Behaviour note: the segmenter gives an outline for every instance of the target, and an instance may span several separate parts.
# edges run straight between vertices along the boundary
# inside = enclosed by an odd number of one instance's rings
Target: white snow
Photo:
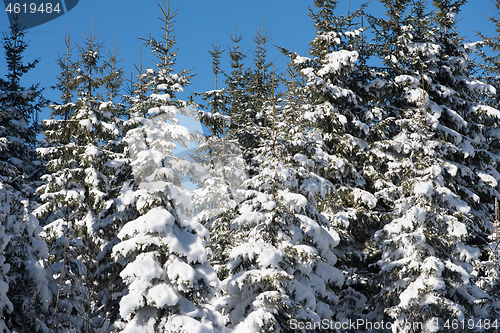
[[[159,94],[153,93],[149,96],[153,99],[155,99],[161,101],[165,103],[169,102],[171,100],[171,96],[168,94]]]
[[[473,260],[479,260],[479,258],[481,254],[479,250],[479,249],[472,247],[468,245],[465,245],[461,243],[458,243],[455,250],[459,255],[461,259],[467,262],[469,262]]]
[[[161,283],[156,285],[149,289],[146,297],[148,301],[148,304],[153,304],[158,307],[171,306],[175,305],[179,302],[180,298],[174,288],[170,285],[166,283]]]
[[[157,207],[149,211],[135,220],[129,222],[122,228],[118,234],[118,237],[123,239],[127,236],[133,236],[136,234],[141,233],[145,234],[148,233],[152,233],[167,234],[171,233],[173,222],[174,224],[175,219],[165,208],[161,207]]]
[[[318,76],[323,76],[329,73],[337,73],[343,67],[355,63],[357,60],[359,55],[357,51],[339,50],[341,51],[335,51],[327,55],[326,56],[324,61],[325,63],[323,67],[318,71]]]
[[[500,111],[497,109],[490,106],[484,105],[477,105],[471,108],[476,112],[480,112],[481,111],[485,112],[488,116],[500,119]]]
[[[311,60],[310,58],[302,56],[298,56],[294,59],[294,63],[297,64],[302,64],[307,62]]]
[[[428,182],[416,182],[414,186],[414,193],[417,194],[421,194],[425,195],[430,198],[431,198],[434,191],[432,184]]]
[[[279,250],[273,247],[268,247],[261,252],[257,260],[258,264],[259,262],[260,267],[265,268],[271,267],[272,268],[277,268],[279,267],[279,263],[282,261],[283,253]]]
[[[134,291],[130,291],[127,295],[123,296],[120,302],[120,316],[126,319],[130,318],[130,315],[138,309],[144,306],[144,297],[141,292]]]
[[[120,274],[121,277],[125,279],[131,277],[135,277],[141,280],[145,281],[149,281],[156,278],[160,278],[163,274],[163,270],[162,268],[155,258],[156,254],[154,253],[148,252],[139,254],[134,261],[130,263],[124,268]]]
[[[466,84],[470,90],[480,93],[489,93],[493,95],[496,93],[496,90],[492,85],[473,79],[468,78],[463,80]],[[498,118],[499,113],[497,109],[491,108],[491,109],[495,110],[496,115],[494,115]]]
[[[362,190],[358,188],[355,188],[352,192],[352,193],[354,197],[355,201],[360,201],[365,204],[365,205],[371,209],[372,209],[376,206],[377,202],[378,201],[374,195],[366,191]]]
[[[93,127],[92,124],[91,120],[87,119],[84,119],[79,122],[81,127],[85,128],[88,132],[92,132]]]
[[[196,273],[195,269],[183,261],[176,257],[173,262],[169,263],[167,270],[167,274],[170,281],[174,282],[180,285],[186,284],[187,285],[191,285],[193,284]]]
[[[182,315],[174,315],[170,316],[166,324],[161,328],[166,332],[179,332],[200,333],[213,333],[213,331],[199,321],[195,319],[188,316]]]
[[[467,234],[467,230],[465,224],[464,224],[461,222],[454,220],[453,219],[451,223],[448,223],[448,233],[450,236],[461,237]]]
[[[279,191],[278,193],[282,198],[286,205],[287,204],[294,211],[299,212],[306,206],[308,201],[306,197],[300,194],[283,191]]]
[[[463,153],[465,158],[469,157],[474,157],[475,155],[475,149],[470,142],[470,140],[464,140],[457,146],[462,150],[462,154]]]
[[[479,171],[477,174],[483,182],[493,188],[497,186],[498,184],[497,180],[492,176],[491,175],[484,172]]]

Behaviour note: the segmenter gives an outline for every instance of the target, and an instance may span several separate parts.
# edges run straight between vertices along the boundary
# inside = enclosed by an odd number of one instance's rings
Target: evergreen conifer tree
[[[234,209],[241,200],[237,191],[241,186],[246,177],[246,170],[245,163],[242,157],[242,151],[235,135],[231,135],[235,128],[232,123],[232,118],[228,115],[229,111],[227,105],[227,88],[218,89],[218,75],[221,71],[220,64],[220,59],[222,52],[217,46],[210,51],[213,61],[212,66],[215,77],[215,89],[204,93],[202,98],[207,101],[211,111],[199,110],[200,121],[208,129],[209,133],[197,149],[195,159],[199,163],[209,172],[197,181],[201,189],[196,191],[195,202],[197,214],[196,219],[211,231],[209,247],[209,260],[221,280],[227,277],[226,263],[228,258],[226,248],[234,243],[234,239],[229,231],[231,222],[234,217]]]
[[[35,67],[39,60],[24,64],[21,58],[29,43],[24,41],[24,33],[17,22],[11,25],[9,33],[4,35],[3,40],[7,64],[7,78],[0,80],[0,197],[1,247],[0,258],[2,269],[1,298],[2,317],[1,321],[2,331],[18,332],[22,331],[41,332],[46,330],[46,318],[51,297],[45,272],[40,262],[48,257],[47,245],[40,237],[41,229],[37,219],[30,213],[32,202],[33,189],[30,182],[30,174],[35,168],[31,158],[36,140],[35,125],[32,120],[45,103],[38,84],[27,88],[21,86],[20,82],[23,75]]]
[[[45,236],[50,245],[52,258],[50,269],[54,278],[53,291],[57,295],[53,311],[52,330],[83,330],[87,332],[108,325],[113,312],[104,285],[108,280],[103,258],[107,243],[116,237],[118,226],[106,234],[102,213],[108,206],[107,202],[116,195],[113,183],[116,169],[108,167],[110,161],[118,159],[123,154],[120,145],[121,107],[113,101],[120,86],[122,74],[116,66],[116,52],[110,54],[109,61],[104,61],[103,44],[98,42],[92,28],[82,44],[77,46],[78,58],[76,62],[71,59],[72,46],[68,35],[65,41],[66,53],[58,62],[61,69],[59,88],[62,93],[62,104],[52,106],[52,119],[45,121],[45,144],[37,150],[47,161],[48,173],[42,177],[45,183],[38,188],[37,192],[44,203],[35,212],[45,220]]]
[[[236,126],[228,130],[226,140],[238,140],[247,158],[245,170],[249,177],[241,186],[231,188],[229,206],[234,208],[227,216],[226,230],[213,230],[212,243],[223,239],[219,233],[224,232],[231,235],[231,242],[211,245],[223,251],[218,255],[228,261],[224,264],[222,260],[217,261],[223,279],[216,304],[225,317],[226,326],[232,330],[243,330],[247,332],[278,331],[291,331],[290,320],[298,320],[311,323],[333,318],[333,305],[339,301],[335,291],[343,282],[343,274],[335,268],[336,258],[332,251],[338,243],[338,235],[330,227],[325,217],[317,211],[315,195],[324,196],[332,184],[313,173],[315,162],[322,165],[321,142],[314,133],[296,128],[297,123],[288,123],[295,116],[301,117],[299,110],[284,106],[281,96],[277,92],[278,80],[272,71],[258,94],[248,96],[248,106],[254,107],[252,120],[237,112],[248,112],[243,108],[231,110],[230,115]],[[248,128],[254,139],[250,146],[239,140],[238,130],[244,127]],[[257,63],[249,73],[263,74]],[[252,87],[252,75],[249,80],[243,88]],[[297,140],[296,135],[305,135]]]
[[[381,95],[378,104],[383,115],[382,119],[374,128],[377,137],[370,152],[375,178],[375,197],[388,203],[390,208],[381,211],[387,224],[374,237],[381,250],[379,281],[382,288],[375,300],[380,310],[394,319],[396,324],[401,324],[401,331],[412,331],[416,329],[404,322],[421,322],[424,326],[417,331],[432,331],[438,326],[445,329],[451,320],[476,319],[491,319],[484,304],[489,296],[476,285],[482,254],[485,248],[484,229],[493,198],[497,195],[495,176],[496,158],[488,143],[489,131],[498,124],[498,111],[484,105],[483,100],[495,91],[491,86],[475,79],[472,75],[474,66],[467,47],[456,32],[456,17],[463,2],[434,1],[436,12],[429,15],[423,1],[383,1],[387,8],[388,18],[375,23],[379,45],[379,56],[385,61],[387,76],[380,86]]]
[[[366,154],[369,149],[369,141],[373,135],[372,128],[379,120],[376,110],[372,105],[378,94],[377,83],[382,75],[367,65],[373,46],[364,39],[364,6],[346,16],[336,14],[337,1],[315,1],[317,12],[310,10],[316,30],[316,36],[310,43],[312,58],[301,56],[296,53],[283,50],[290,58],[293,70],[301,74],[304,82],[303,89],[295,95],[303,96],[300,102],[306,123],[303,128],[312,128],[317,132],[324,144],[325,163],[315,171],[333,184],[332,190],[323,198],[318,198],[318,205],[329,219],[332,226],[339,234],[341,241],[334,251],[339,257],[338,267],[342,269],[346,280],[340,295],[341,299],[337,305],[336,320],[357,320],[365,309],[367,299],[377,291],[370,282],[374,275],[373,269],[369,267],[376,259],[370,244],[370,238],[379,225],[379,218],[374,209],[380,204],[372,194],[371,172],[366,160]]]
[[[494,17],[489,17],[490,21],[495,25],[496,36],[487,36],[478,31],[478,34],[481,38],[481,42],[472,44],[473,47],[480,46],[480,54],[483,60],[481,64],[483,72],[481,78],[495,88],[496,94],[486,99],[487,105],[500,110],[499,98],[500,94],[499,70],[500,54],[500,20],[497,18],[500,13],[500,2],[495,0],[495,8],[498,14]],[[485,274],[484,278],[480,280],[479,284],[482,289],[487,290],[492,297],[492,306],[489,310],[490,315],[498,317],[500,309],[500,290],[498,282],[500,278],[500,214],[496,205],[495,214],[490,229],[485,231],[489,234],[489,251],[488,260],[484,262],[484,268]],[[493,122],[488,130],[489,138],[489,146],[492,151],[499,151],[498,129],[494,127],[495,123]]]
[[[125,125],[128,129],[124,139],[127,145],[134,177],[135,186],[116,199],[124,203],[134,203],[139,216],[125,224],[118,235],[122,241],[113,247],[116,260],[125,260],[127,264],[120,274],[129,288],[120,302],[120,321],[115,323],[116,329],[121,332],[206,331],[212,332],[222,329],[220,317],[208,304],[213,289],[219,282],[207,259],[205,243],[208,239],[208,231],[200,224],[191,218],[191,193],[182,184],[182,175],[192,172],[194,164],[173,155],[177,143],[187,147],[195,136],[186,128],[178,124],[177,114],[192,116],[196,113],[188,107],[188,103],[176,98],[176,94],[190,84],[190,74],[186,71],[174,73],[176,53],[173,27],[176,11],[171,12],[169,4],[165,4],[161,8],[164,34],[160,41],[150,36],[145,42],[156,58],[156,69],[149,68],[140,77],[131,107],[131,117]]]

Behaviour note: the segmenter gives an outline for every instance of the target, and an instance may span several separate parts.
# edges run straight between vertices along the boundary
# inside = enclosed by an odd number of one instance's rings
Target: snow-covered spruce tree
[[[448,331],[452,320],[464,320],[493,319],[488,313],[488,295],[475,284],[481,274],[480,261],[487,243],[483,233],[490,224],[488,220],[498,188],[496,165],[498,158],[497,152],[490,149],[489,138],[498,125],[498,111],[483,104],[483,100],[495,91],[492,87],[472,77],[474,65],[469,55],[470,49],[455,32],[456,17],[463,2],[434,1],[436,12],[428,14],[424,1],[383,1],[388,13],[388,18],[373,21],[379,46],[379,55],[385,64],[387,75],[385,80],[380,82],[380,99],[376,105],[383,117],[373,128],[376,138],[368,157],[377,179],[374,183],[375,197],[390,207],[382,212],[387,222],[374,238],[381,251],[379,282],[382,289],[373,300],[376,307],[401,326],[395,330],[407,332],[415,331],[422,332],[441,330]],[[420,322],[425,326],[417,328],[405,322]]]
[[[380,209],[380,204],[372,194],[372,171],[366,162],[366,154],[369,149],[368,142],[374,134],[370,130],[379,120],[379,115],[372,105],[378,94],[377,83],[380,79],[381,75],[367,66],[372,46],[364,40],[363,15],[364,6],[347,16],[336,15],[336,1],[314,1],[318,12],[310,11],[316,30],[316,36],[310,44],[312,57],[303,57],[296,53],[285,52],[290,56],[293,68],[304,76],[304,88],[297,95],[306,97],[300,102],[307,123],[304,128],[314,128],[324,140],[326,164],[316,171],[334,185],[334,190],[330,191],[325,198],[318,199],[320,209],[329,219],[332,225],[340,235],[341,241],[335,252],[339,255],[338,267],[343,270],[346,280],[344,287],[340,294],[341,300],[337,306],[338,310],[336,317],[338,321],[363,317],[362,312],[367,305],[365,300],[378,291],[370,281],[374,274],[370,264],[376,261],[373,249],[370,244],[370,238],[379,227],[379,220],[375,208]]]
[[[232,219],[235,217],[235,208],[242,199],[239,191],[247,173],[253,174],[258,167],[253,158],[254,149],[259,144],[258,140],[260,129],[256,123],[264,101],[268,99],[270,76],[269,68],[273,65],[266,58],[266,44],[270,38],[270,34],[259,30],[254,38],[255,46],[253,67],[245,70],[243,62],[245,55],[239,45],[243,37],[239,34],[231,35],[231,40],[236,44],[229,50],[229,65],[232,71],[228,74],[224,73],[226,87],[218,90],[218,73],[222,72],[220,66],[221,48],[215,48],[210,53],[213,59],[213,71],[215,75],[216,89],[203,93],[203,98],[209,102],[210,111],[201,111],[201,121],[208,129],[210,133],[198,150],[199,153],[204,152],[204,156],[199,156],[201,161],[210,172],[210,176],[203,179],[201,183],[201,188],[198,192],[200,212],[197,217],[200,222],[210,228],[211,232],[211,263],[217,271],[220,279],[226,278],[228,273],[226,264],[228,253],[227,248],[232,246],[234,239],[233,235],[229,232]]]
[[[107,121],[113,119],[112,125],[106,124],[109,130],[113,130],[113,135],[107,138],[107,142],[102,145],[103,151],[109,154],[103,160],[102,170],[106,178],[106,191],[102,198],[104,203],[97,218],[92,226],[92,236],[100,251],[96,258],[96,265],[93,274],[93,280],[98,282],[93,294],[94,307],[92,315],[92,325],[97,329],[102,329],[104,333],[112,323],[116,321],[119,315],[119,309],[118,302],[125,287],[119,273],[123,268],[122,263],[115,261],[112,255],[112,247],[119,242],[118,233],[125,221],[129,221],[131,216],[135,216],[136,210],[128,205],[124,205],[115,199],[125,190],[129,188],[133,178],[130,163],[127,158],[123,136],[124,131],[123,120],[126,111],[124,104],[120,103],[123,83],[123,69],[119,67],[118,53],[115,40],[115,47],[108,54],[106,62],[103,84],[105,101],[100,104],[99,109],[108,116]]]
[[[239,126],[239,131],[246,134],[240,136],[240,143],[243,148],[250,151],[258,146],[261,127],[259,123],[266,120],[261,118],[261,111],[269,100],[272,89],[276,89],[271,84],[271,76],[276,74],[271,72],[273,64],[268,58],[267,54],[268,52],[267,46],[271,40],[271,33],[264,29],[264,22],[263,27],[257,31],[255,36],[252,38],[254,43],[252,66],[247,68],[245,74],[244,83],[240,88],[247,98],[246,108],[245,112],[238,112],[232,115],[234,122]],[[245,153],[246,160],[250,162],[253,154]],[[262,125],[267,126],[263,122]],[[258,168],[258,164],[254,167]]]
[[[32,162],[33,148],[36,141],[35,124],[29,119],[37,114],[45,102],[37,84],[27,88],[20,86],[21,77],[36,66],[38,60],[25,64],[22,59],[28,43],[24,41],[24,33],[16,21],[4,36],[2,44],[5,50],[7,66],[6,80],[0,79],[0,227],[2,236],[0,258],[2,268],[1,297],[1,331],[22,332],[20,331],[41,332],[47,329],[45,322],[51,297],[45,272],[39,261],[48,258],[47,246],[40,236],[41,229],[37,219],[30,214],[32,194],[32,188],[29,182],[29,175],[35,168]]]
[[[500,110],[500,65],[500,19],[498,18],[500,14],[500,1],[495,1],[496,17],[490,17],[490,21],[495,25],[496,36],[487,36],[479,32],[482,41],[480,53],[483,59],[482,68],[484,72],[482,76],[484,80],[496,88],[496,94],[485,101],[487,105]],[[498,220],[500,217],[496,210],[494,223],[488,233],[490,236],[489,244],[490,251],[489,256],[489,260],[484,268],[486,272],[486,281],[481,287],[488,290],[493,299],[493,307],[489,310],[492,314],[497,313],[496,317],[500,316],[499,312],[500,308],[500,224]],[[498,152],[500,151],[499,131],[492,127],[489,131],[490,135],[490,150]]]
[[[38,188],[37,193],[43,202],[35,211],[39,217],[45,220],[45,238],[49,244],[51,257],[49,270],[54,278],[52,288],[56,298],[53,309],[52,331],[79,331],[90,332],[104,326],[113,312],[107,293],[107,288],[113,289],[113,281],[109,281],[108,273],[103,267],[103,252],[108,242],[116,238],[117,226],[110,236],[103,231],[103,210],[108,206],[107,201],[113,198],[115,169],[109,168],[107,163],[120,157],[122,152],[119,143],[122,109],[113,101],[121,81],[121,73],[116,67],[116,54],[110,54],[109,61],[104,60],[103,44],[97,41],[92,29],[85,38],[83,44],[77,46],[79,60],[75,61],[71,58],[72,46],[68,35],[65,40],[66,54],[58,60],[61,71],[58,88],[62,91],[62,104],[52,106],[52,119],[44,121],[45,130],[43,146],[37,150],[47,161],[47,174],[42,177],[45,183]]]
[[[122,332],[213,332],[223,329],[221,317],[208,306],[210,294],[219,281],[207,259],[205,244],[209,232],[200,224],[189,217],[192,210],[190,191],[183,187],[181,175],[191,172],[192,164],[173,155],[177,143],[187,147],[194,136],[188,129],[178,124],[176,114],[194,115],[195,111],[191,110],[186,102],[177,99],[175,95],[190,83],[190,75],[186,70],[175,74],[173,68],[176,59],[175,38],[173,34],[173,25],[176,11],[171,13],[169,3],[161,8],[164,34],[160,41],[150,36],[145,42],[156,58],[156,69],[148,68],[140,79],[147,91],[142,98],[135,99],[140,105],[132,105],[131,124],[124,139],[128,146],[136,187],[129,191],[122,191],[122,195],[117,200],[124,202],[135,202],[139,217],[125,224],[118,234],[122,241],[113,247],[116,260],[126,259],[128,263],[120,274],[129,288],[119,303],[121,320],[115,323],[116,330]]]
[[[269,82],[269,63],[266,57],[266,42],[268,42],[270,37],[267,33],[263,34],[259,31],[254,39],[256,47],[254,53],[253,66],[245,68],[244,60],[246,59],[246,53],[240,44],[243,37],[237,33],[237,28],[235,34],[230,36],[231,39],[234,43],[234,47],[229,48],[229,63],[231,70],[229,73],[224,73],[225,77],[225,85],[224,92],[227,114],[230,118],[228,130],[235,134],[233,137],[237,139],[243,157],[248,166],[252,168],[248,169],[249,174],[254,174],[253,168],[258,170],[258,165],[254,165],[253,154],[253,149],[258,146],[259,136],[259,125],[257,125],[259,114],[259,108],[267,94],[261,92],[266,90],[266,82]]]
[[[260,108],[255,110],[256,116],[251,125],[256,139],[255,148],[248,151],[256,168],[247,165],[247,170],[252,169],[254,173],[250,175],[241,188],[235,189],[233,198],[245,198],[240,202],[236,201],[235,213],[228,232],[233,236],[233,243],[226,246],[224,255],[229,259],[226,265],[227,276],[221,283],[221,291],[215,305],[223,312],[227,328],[234,331],[257,332],[276,331],[285,332],[294,330],[289,320],[296,320],[311,323],[333,318],[333,312],[330,306],[339,300],[334,290],[343,284],[343,274],[335,267],[336,257],[331,250],[338,244],[338,235],[330,227],[326,218],[317,211],[315,195],[324,196],[331,184],[313,172],[315,164],[324,165],[320,140],[313,132],[298,129],[290,120],[295,116],[302,117],[301,112],[293,107],[283,107],[279,105],[279,96],[275,95],[277,81],[272,74],[266,83],[268,87],[266,96],[253,96],[260,102]],[[229,132],[228,138],[237,137],[238,133]]]
[[[195,191],[196,219],[210,230],[209,261],[217,273],[220,280],[226,279],[228,273],[226,265],[228,258],[226,249],[234,243],[234,237],[230,232],[232,220],[235,216],[235,208],[242,199],[237,197],[240,193],[235,190],[240,188],[246,177],[246,169],[237,137],[231,135],[235,127],[231,128],[231,119],[228,114],[226,89],[218,89],[218,75],[221,71],[220,65],[221,49],[215,46],[210,53],[213,59],[212,66],[215,77],[215,89],[203,93],[203,100],[208,101],[209,111],[199,110],[199,119],[209,132],[205,139],[196,150],[195,161],[204,166],[208,171],[207,175],[197,179],[199,189]]]

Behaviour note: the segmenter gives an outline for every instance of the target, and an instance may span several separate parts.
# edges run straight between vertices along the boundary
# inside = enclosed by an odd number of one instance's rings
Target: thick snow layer
[[[475,260],[479,260],[479,258],[481,254],[479,249],[466,245],[459,243],[458,243],[455,250],[459,255],[461,260],[468,262]],[[462,227],[465,228],[465,226]]]
[[[155,99],[161,101],[165,103],[169,102],[171,100],[171,96],[168,94],[159,94],[153,93],[149,96],[153,99]]]
[[[304,209],[307,204],[308,203],[307,198],[300,194],[292,193],[283,191],[279,191],[278,193],[282,198],[286,205],[288,205],[292,210],[296,212],[300,212],[303,208]]]
[[[457,132],[456,131],[449,128],[440,124],[437,124],[437,129],[447,135],[447,137],[451,137],[453,139],[454,143],[458,145],[459,144],[462,142],[462,135],[461,135]]]
[[[373,209],[376,205],[378,200],[376,199],[374,195],[366,191],[362,190],[358,188],[355,188],[352,193],[354,197],[355,201],[360,201],[365,204],[365,205],[371,209]]]
[[[167,273],[168,277],[171,281],[176,283],[180,285],[184,284],[189,285],[193,284],[196,273],[195,269],[183,261],[176,257],[174,261],[168,264]]]
[[[297,280],[295,280],[290,282],[289,288],[291,293],[295,296],[295,300],[301,303],[305,308],[314,309],[316,306],[316,298],[312,289]]]
[[[155,333],[155,329],[157,310],[151,307],[144,307],[139,310],[131,321],[130,321],[122,332],[123,333]]]
[[[125,319],[129,319],[131,314],[138,309],[144,307],[145,303],[144,295],[138,290],[131,290],[128,294],[122,297],[120,301],[120,316]],[[150,286],[149,282],[147,286]],[[137,313],[135,317],[137,319]]]
[[[88,132],[92,132],[92,128],[93,128],[91,121],[88,119],[84,119],[79,122],[81,127],[85,128]]]
[[[430,270],[431,268],[435,271],[431,276],[426,278],[422,276],[418,277],[415,281],[411,282],[405,290],[399,295],[400,301],[399,306],[406,308],[411,305],[412,301],[420,298],[424,296],[421,303],[435,303],[436,300],[429,291],[438,290],[445,288],[445,283],[441,277],[441,273],[445,265],[438,260],[440,259],[434,260],[435,257],[432,257],[424,263]]]
[[[394,78],[394,82],[398,84],[401,84],[406,85],[412,87],[418,87],[420,84],[419,79],[413,76],[407,75],[399,75]]]
[[[492,176],[484,172],[480,172],[482,171],[478,172],[477,173],[477,174],[484,183],[494,188],[498,185],[498,183],[496,179]]]
[[[447,107],[443,105],[441,105],[441,108],[446,111],[446,112],[451,118],[454,125],[459,128],[464,128],[468,126],[468,122],[464,120],[464,119],[458,112]]]
[[[124,166],[125,165],[130,162],[129,159],[113,159],[115,160],[110,160],[105,163],[104,166],[112,168],[117,169]]]
[[[168,133],[172,139],[178,142],[186,148],[188,148],[190,144],[190,140],[191,134],[190,130],[185,127],[181,125],[172,125],[172,124],[166,127],[165,126],[165,130],[169,132]]]
[[[340,238],[338,234],[333,230],[326,230],[321,226],[314,220],[304,215],[296,214],[296,217],[300,220],[301,224],[301,228],[306,235],[311,238],[313,242],[315,242],[318,249],[322,254],[324,258],[328,261],[327,253],[331,253],[330,247],[335,247],[340,243]],[[336,261],[336,258],[329,258],[334,262],[328,262],[332,265],[334,265]]]
[[[484,105],[477,105],[472,108],[475,112],[479,112],[481,111],[485,112],[488,116],[498,118],[496,119],[500,119],[500,111],[497,109],[490,106]]]
[[[233,224],[243,226],[241,225],[257,223],[261,221],[265,218],[264,214],[254,211],[253,206],[248,204],[245,204],[240,207],[239,211],[240,215],[236,218],[233,220]]]
[[[470,140],[463,140],[458,146],[461,150],[464,155],[465,158],[469,157],[474,157],[475,155],[475,149],[470,142]]]
[[[338,269],[324,262],[321,261],[316,264],[315,271],[315,273],[323,280],[334,284],[339,288],[343,285],[344,281],[344,276],[342,272]]]
[[[386,230],[389,235],[399,235],[404,229],[409,230],[413,230],[415,220],[423,220],[420,215],[425,213],[425,210],[419,207],[412,207],[403,218],[395,219],[390,223],[384,226],[384,230]],[[425,219],[425,214],[424,216]]]
[[[459,237],[465,236],[467,234],[467,230],[466,225],[461,222],[457,221],[453,221],[450,223],[448,223],[448,231],[449,235]]]
[[[269,312],[262,308],[260,308],[250,313],[241,323],[240,323],[234,328],[233,332],[257,333],[261,332],[261,329],[270,323],[276,321],[276,320],[273,314]]]
[[[194,234],[185,228],[181,228],[174,224],[173,234],[166,237],[165,242],[169,247],[171,251],[185,257],[188,262],[198,262],[202,263],[206,262],[207,258],[206,250],[205,245],[202,239],[199,234]]]
[[[445,162],[443,166],[443,170],[444,169],[453,177],[455,177],[457,174],[458,169],[457,165],[453,164],[454,163]]]
[[[454,208],[459,212],[466,214],[470,212],[470,208],[466,202],[460,199],[459,198],[456,194],[452,193],[448,188],[444,187],[438,187],[436,190],[440,195],[443,201],[449,205],[449,206]]]
[[[264,250],[266,245],[259,242],[246,242],[231,249],[229,257],[230,261],[233,262],[233,266],[236,266],[240,264],[242,260],[249,261],[253,260],[261,254]]]
[[[157,307],[172,306],[178,303],[180,299],[180,297],[172,286],[172,285],[165,283],[161,283],[154,286],[148,290],[147,296],[148,304],[156,305]],[[122,304],[119,305],[122,306]]]
[[[327,180],[321,177],[314,176],[313,178],[309,178],[304,180],[300,186],[301,190],[305,191],[308,196],[314,196],[318,194],[323,198],[328,192],[330,190],[333,188],[333,184]]]
[[[488,93],[493,95],[496,93],[496,89],[491,85],[474,79],[467,78],[461,81],[465,81],[466,84],[469,89],[469,90],[474,91],[480,93]],[[496,111],[496,115],[495,115],[498,119],[498,115],[500,115],[499,111],[495,109]]]
[[[134,261],[130,263],[124,268],[120,274],[122,278],[126,279],[130,277],[134,277],[145,281],[149,281],[153,279],[158,279],[162,276],[163,272],[161,265],[157,262],[156,258],[156,253],[152,252],[147,253],[142,253],[138,255]]]
[[[162,207],[158,207],[150,210],[146,214],[141,216],[135,220],[128,223],[122,228],[118,234],[118,237],[122,239],[127,236],[132,236],[138,233],[150,233],[167,234],[171,233],[173,222],[174,224],[175,218],[166,209]]]
[[[163,325],[162,330],[165,332],[178,332],[201,333],[210,333],[214,332],[213,328],[208,323],[205,325],[199,321],[191,317],[184,315],[174,315],[169,317],[168,321]]]
[[[469,283],[469,280],[472,276],[465,268],[460,265],[455,264],[448,260],[445,263],[445,267],[451,271],[456,272],[460,274],[463,282],[465,283]]]
[[[120,133],[120,131],[116,125],[104,122],[101,122],[102,127],[109,133],[110,133],[115,136],[118,136]]]
[[[294,59],[294,63],[297,64],[299,64],[308,63],[306,62],[311,61],[311,59],[307,57],[302,56],[298,56]]]
[[[193,222],[189,230],[174,223],[175,219],[165,208],[161,207],[152,209],[144,215],[126,224],[119,233],[118,237],[124,240],[118,244],[112,249],[115,256],[119,253],[125,255],[139,247],[154,244],[158,246],[163,246],[167,245],[171,252],[176,253],[181,256],[185,256],[189,262],[200,262],[202,263],[206,261],[206,252],[204,242],[198,233],[193,234],[192,231],[197,230],[197,226],[204,228],[197,223]]]
[[[353,51],[341,50],[339,51],[335,51],[331,53],[326,56],[324,61],[325,63],[322,68],[318,71],[318,75],[323,76],[329,73],[336,73],[344,66],[355,63],[359,56],[358,51]]]
[[[428,182],[419,182],[414,184],[414,193],[417,194],[421,194],[425,195],[430,198],[434,192],[434,190],[432,184]]]
[[[282,251],[279,250],[273,247],[268,247],[261,252],[257,260],[258,263],[260,267],[265,268],[271,267],[272,268],[278,268],[280,263],[282,260],[283,255]]]
[[[107,101],[109,102],[101,102],[98,108],[99,110],[103,110],[108,108],[109,107],[113,107],[114,105],[115,104],[111,101]]]

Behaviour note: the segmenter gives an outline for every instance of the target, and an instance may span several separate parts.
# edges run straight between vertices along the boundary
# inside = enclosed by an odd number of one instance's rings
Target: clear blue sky
[[[235,22],[238,22],[238,33],[243,34],[243,43],[248,51],[253,48],[252,38],[265,19],[265,29],[272,33],[272,44],[294,49],[301,53],[307,53],[309,43],[314,36],[315,30],[309,16],[308,6],[313,6],[313,1],[297,0],[254,0],[250,1],[236,0],[171,0],[171,9],[180,8],[177,16],[176,33],[179,49],[176,70],[194,68],[193,73],[197,74],[187,92],[200,92],[213,89],[214,80],[211,71],[211,59],[208,52],[216,42],[224,48],[231,44],[229,35],[235,33]],[[107,49],[112,48],[115,35],[125,72],[130,73],[134,71],[133,64],[139,62],[139,49],[143,42],[137,37],[147,37],[151,34],[159,38],[162,32],[160,28],[158,2],[150,0],[137,1],[129,0],[81,0],[78,5],[66,14],[54,20],[31,29],[25,36],[31,43],[25,54],[25,61],[41,58],[40,64],[25,77],[24,85],[40,82],[44,88],[55,84],[58,71],[55,60],[59,52],[64,54],[63,39],[69,27],[73,42],[82,42],[82,34],[87,34],[94,20],[94,32],[101,32]],[[462,34],[473,41],[477,39],[471,30],[480,30],[494,35],[493,26],[483,14],[496,15],[493,2],[489,0],[471,0],[462,9],[459,26]],[[7,32],[9,24],[6,13],[0,13],[0,31]],[[339,0],[338,14],[347,14],[349,0]],[[377,15],[382,15],[378,2],[374,0],[367,11]],[[47,88],[44,94],[46,98],[59,101],[59,93]],[[143,47],[143,63],[145,67],[154,66]],[[0,61],[0,77],[7,73],[3,55]],[[351,0],[351,8],[355,9],[365,1]],[[50,113],[44,112],[40,117],[47,118]],[[278,52],[271,50],[274,56],[279,56]]]

